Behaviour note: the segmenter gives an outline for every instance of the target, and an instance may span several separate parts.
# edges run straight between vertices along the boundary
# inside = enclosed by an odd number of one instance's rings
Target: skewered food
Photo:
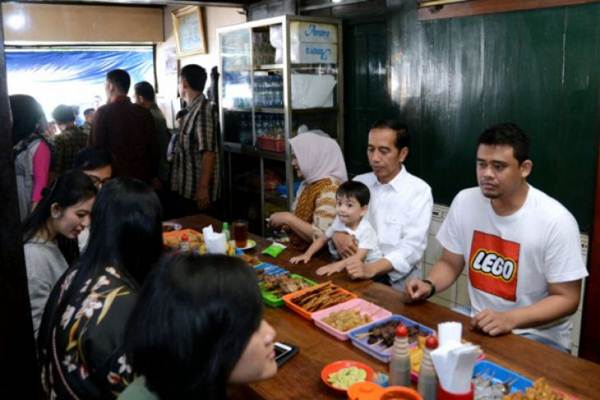
[[[326,283],[312,287],[300,295],[294,297],[290,300],[298,306],[309,312],[314,312],[344,302],[353,298],[353,296],[330,282],[326,282]]]
[[[526,389],[525,393],[521,392],[516,392],[509,395],[504,396],[504,400],[561,400],[565,399],[565,396],[553,390],[544,378],[539,378],[534,381],[533,387]]]
[[[283,275],[275,276],[264,274],[259,275],[260,285],[263,290],[268,291],[279,297],[289,293],[292,293],[310,286],[303,278],[296,276],[295,278],[288,275]]]
[[[367,343],[371,345],[379,344],[386,348],[392,346],[394,342],[396,328],[402,322],[398,321],[390,321],[383,324],[375,326],[369,330],[367,337]],[[409,333],[409,345],[419,341],[419,337],[426,337],[428,333],[420,330],[417,326],[407,326]]]

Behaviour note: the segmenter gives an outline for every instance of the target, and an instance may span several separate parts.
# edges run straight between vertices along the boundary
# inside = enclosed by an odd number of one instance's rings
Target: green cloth
[[[145,377],[137,377],[117,398],[117,400],[160,400],[158,396],[153,392],[148,389],[145,384]]]

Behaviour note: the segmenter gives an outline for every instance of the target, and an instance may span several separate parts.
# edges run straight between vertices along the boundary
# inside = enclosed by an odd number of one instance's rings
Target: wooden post
[[[37,364],[24,258],[20,217],[18,206],[12,143],[12,126],[6,80],[7,76],[6,70],[2,21],[2,11],[0,7],[0,222],[0,318],[1,322],[0,337],[0,358],[5,372],[0,375],[0,398],[4,399],[17,397],[25,399],[38,399],[41,393],[40,376]]]

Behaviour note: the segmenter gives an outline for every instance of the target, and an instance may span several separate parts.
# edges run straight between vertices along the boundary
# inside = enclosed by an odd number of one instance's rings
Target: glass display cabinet
[[[340,21],[328,18],[293,16],[282,16],[218,29],[220,66],[221,72],[219,111],[224,157],[224,189],[228,219],[248,219],[252,231],[265,235],[265,219],[273,212],[291,209],[298,184],[291,163],[290,139],[304,129],[312,130],[319,129],[336,139],[343,147],[342,29]]]

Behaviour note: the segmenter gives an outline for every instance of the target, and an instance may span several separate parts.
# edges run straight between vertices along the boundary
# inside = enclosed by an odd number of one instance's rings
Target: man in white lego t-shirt
[[[568,210],[557,201],[527,183],[527,179],[532,169],[532,162],[528,157],[529,139],[516,124],[498,124],[484,131],[480,136],[477,154],[477,176],[479,187],[462,190],[453,201],[448,215],[436,237],[443,247],[443,253],[425,280],[413,280],[407,283],[406,293],[414,300],[426,298],[451,286],[460,274],[465,264],[468,268],[468,287],[472,310],[471,327],[493,336],[514,332],[564,350],[569,349],[572,325],[569,316],[577,310],[582,280],[587,274],[581,253],[580,237],[577,222]]]

